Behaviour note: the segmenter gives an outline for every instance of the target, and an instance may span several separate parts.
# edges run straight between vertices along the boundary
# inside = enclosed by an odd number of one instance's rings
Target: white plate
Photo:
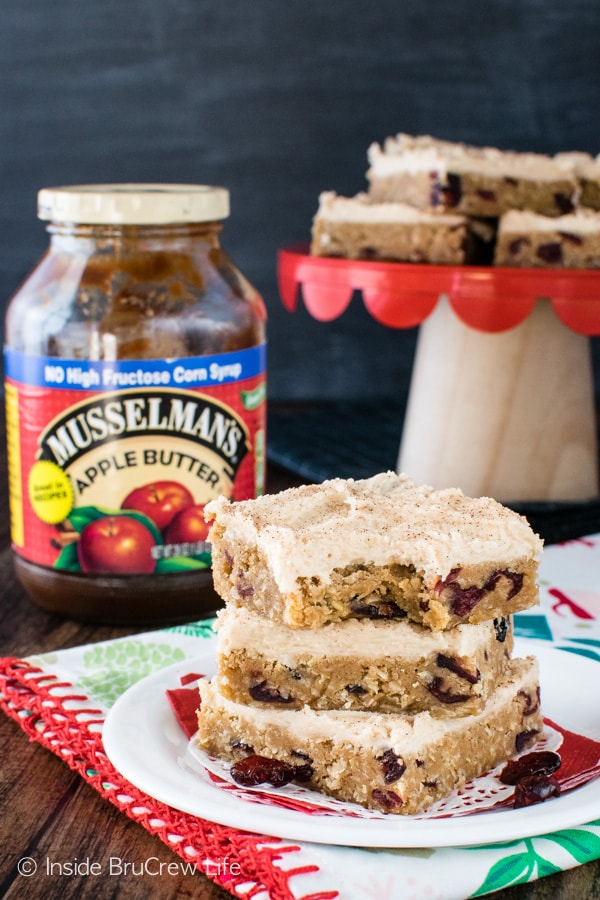
[[[208,760],[184,735],[170,707],[165,690],[180,687],[180,676],[193,671],[209,676],[214,675],[216,640],[209,640],[197,658],[173,665],[140,681],[119,698],[108,715],[102,733],[107,756],[121,774],[144,793],[179,810],[224,825],[287,839],[353,846],[407,848],[479,845],[533,836],[579,825],[597,818],[600,808],[600,778],[550,801],[522,809],[505,809],[442,819],[396,815],[354,816],[336,809],[336,800],[324,808],[322,795],[291,785],[282,791],[295,790],[319,805],[319,811],[266,805],[259,792],[229,790],[212,781],[203,763]],[[600,673],[597,662],[530,641],[516,640],[515,655],[536,655],[539,661],[544,715],[565,728],[600,741],[600,708],[595,701],[593,689]]]

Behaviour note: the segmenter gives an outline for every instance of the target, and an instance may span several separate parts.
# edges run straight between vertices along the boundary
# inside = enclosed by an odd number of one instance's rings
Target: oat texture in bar
[[[579,191],[579,182],[572,168],[544,154],[505,151],[492,147],[479,147],[437,139],[428,135],[413,136],[402,133],[385,140],[383,144],[373,143],[368,150],[369,167],[367,177],[371,200],[379,202],[401,202],[421,208],[458,213],[480,217],[497,217],[511,209],[526,209],[548,216],[564,215],[575,208]]]
[[[330,191],[320,194],[318,210],[313,221],[311,251],[313,256],[455,265],[487,261],[491,255],[490,248],[495,230],[489,226],[484,230],[482,223],[462,215],[428,212],[400,203],[371,203],[366,193],[352,197],[341,197]]]
[[[200,682],[201,703],[197,741],[200,748],[210,755],[231,761],[250,784],[257,769],[255,757],[288,764],[297,780],[318,791],[388,813],[411,814],[421,812],[474,777],[480,775],[536,742],[544,733],[539,703],[538,666],[533,658],[511,660],[504,677],[480,714],[458,718],[434,718],[426,711],[413,716],[353,711],[317,711],[305,706],[302,710],[262,709],[229,701],[219,693],[215,680]]]
[[[501,679],[513,649],[512,621],[505,618],[458,626],[448,631],[435,632],[404,620],[373,621],[366,619],[352,619],[328,624],[319,629],[290,629],[244,608],[228,607],[218,613],[218,685],[222,695],[241,704],[286,709],[300,709],[306,705],[314,709],[369,710],[389,713],[430,711],[433,716],[464,716],[480,712],[495,686]]]
[[[538,603],[537,572],[543,544],[523,517],[490,498],[468,498],[458,489],[437,490],[416,484],[406,476],[388,472],[360,480],[333,479],[318,485],[306,485],[252,500],[232,502],[220,497],[207,505],[206,514],[213,522],[211,534],[215,588],[227,604],[246,608],[291,628],[313,628],[351,618],[390,620],[405,618],[436,631],[506,617]]]

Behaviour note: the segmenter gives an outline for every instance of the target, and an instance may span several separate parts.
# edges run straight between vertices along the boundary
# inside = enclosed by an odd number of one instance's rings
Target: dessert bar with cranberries
[[[589,210],[579,210],[575,213],[555,218],[538,215],[524,211],[511,211],[502,216],[499,223],[494,259],[495,266],[585,269],[600,269],[600,212]]]
[[[509,661],[503,678],[479,714],[456,718],[436,718],[426,711],[413,715],[356,711],[318,711],[306,706],[299,710],[245,705],[229,700],[220,693],[215,681],[200,681],[201,706],[199,712],[198,746],[212,756],[231,761],[234,780],[250,787],[287,778],[334,797],[393,814],[414,814],[422,811],[468,781],[534,744],[542,736],[543,726],[540,708],[537,666],[533,657]]]
[[[367,194],[359,194],[354,197],[344,197],[331,192],[323,192],[319,199],[319,207],[313,221],[311,251],[314,256],[440,264],[484,263],[491,261],[491,247],[496,229],[487,222],[461,215],[425,211],[397,202],[384,203],[370,202]]]
[[[468,498],[458,489],[437,490],[416,484],[406,476],[387,471],[367,479],[333,479],[318,485],[305,485],[249,501],[231,502],[222,497],[206,505],[206,514],[213,522],[210,535],[215,588],[228,605],[243,607],[290,628],[315,628],[352,618],[379,620],[408,620],[435,631],[506,617],[538,603],[537,575],[542,543],[525,518],[490,498]]]
[[[546,216],[561,216],[574,210],[578,199],[579,183],[574,168],[545,154],[502,150],[492,147],[477,147],[461,143],[442,140],[426,135],[413,136],[401,133],[386,139],[383,144],[373,143],[368,150],[369,167],[367,174],[369,198],[377,202],[401,202],[420,208],[484,217],[498,217],[510,209],[527,209]]]
[[[249,706],[299,709],[305,705],[316,709],[363,710],[412,713],[429,710],[433,716],[464,716],[479,712],[501,678],[513,648],[512,621],[506,618],[457,626],[453,629],[435,632],[404,620],[349,619],[325,625],[317,629],[291,629],[244,608],[227,607],[218,613],[218,687],[224,697]]]

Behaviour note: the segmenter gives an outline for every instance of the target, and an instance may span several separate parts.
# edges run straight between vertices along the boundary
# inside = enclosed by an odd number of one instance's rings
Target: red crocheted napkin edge
[[[249,900],[264,890],[274,900],[335,900],[339,891],[324,891],[300,896],[291,889],[290,882],[293,877],[318,871],[318,865],[306,865],[285,869],[275,864],[286,855],[300,850],[299,845],[283,843],[280,838],[242,831],[207,821],[176,810],[151,798],[122,777],[110,762],[103,749],[101,727],[105,717],[102,710],[92,708],[88,697],[67,681],[61,681],[53,672],[34,666],[24,658],[0,658],[0,708],[21,727],[30,739],[44,746],[76,772],[100,794],[150,833],[159,837],[166,846],[187,862],[193,862],[198,871],[235,896],[239,896],[236,888],[243,885],[244,896]],[[227,871],[219,862],[228,859]]]

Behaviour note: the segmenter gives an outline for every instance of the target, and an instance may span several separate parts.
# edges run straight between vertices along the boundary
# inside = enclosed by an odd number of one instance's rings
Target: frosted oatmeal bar
[[[579,202],[582,207],[588,207],[595,210],[600,210],[600,156],[591,160],[586,164],[580,165],[576,171],[576,177],[578,178],[581,188],[580,198]]]
[[[206,516],[214,521],[211,532],[215,589],[228,604],[245,607],[291,628],[317,628],[325,624],[350,618],[392,619],[405,618],[435,630],[507,616],[538,603],[537,570],[543,542],[533,533],[526,519],[490,498],[469,499],[458,489],[439,490],[417,485],[407,477],[390,471],[362,480],[333,479],[318,485],[305,485],[253,500],[231,502],[222,497],[206,505]]]
[[[198,746],[210,755],[235,762],[237,768],[252,770],[254,755],[291,764],[298,779],[314,790],[389,813],[413,814],[424,810],[472,778],[482,774],[535,742],[542,736],[543,722],[540,708],[537,664],[533,658],[511,660],[506,674],[480,714],[458,718],[436,718],[424,711],[413,716],[354,711],[315,711],[306,706],[301,710],[259,709],[230,701],[220,694],[214,680],[200,682],[201,705],[199,713]]]
[[[556,216],[573,211],[576,201],[578,182],[573,172],[550,157],[543,154],[504,151],[491,147],[479,147],[437,139],[427,135],[413,136],[401,133],[385,140],[383,146],[373,143],[368,150],[369,167],[367,175],[371,200],[379,202],[402,202],[421,208],[456,212],[474,216],[495,217],[510,209],[528,209],[549,216]]]
[[[319,207],[313,221],[311,253],[316,256],[458,265],[471,262],[483,262],[487,258],[486,247],[490,246],[495,230],[487,226],[487,241],[483,239],[483,226],[462,215],[447,215],[423,211],[401,203],[371,203],[365,193],[352,197],[343,197],[331,192],[323,192],[319,199]]]
[[[600,155],[596,157],[584,152],[571,151],[556,154],[554,158],[560,165],[570,171],[577,180],[579,187],[578,206],[600,210]]]
[[[460,625],[448,631],[433,632],[405,620],[379,621],[351,619],[326,625],[319,629],[290,629],[245,609],[228,607],[218,613],[218,686],[223,696],[242,704],[298,709],[305,705],[315,709],[339,709],[413,713],[428,710],[435,716],[462,716],[481,711],[486,699],[501,678],[513,648],[512,621],[503,618],[472,625]]]
[[[552,218],[521,211],[513,211],[505,214],[500,220],[493,264],[497,266],[593,269],[600,268],[600,212],[580,210],[573,214]]]

